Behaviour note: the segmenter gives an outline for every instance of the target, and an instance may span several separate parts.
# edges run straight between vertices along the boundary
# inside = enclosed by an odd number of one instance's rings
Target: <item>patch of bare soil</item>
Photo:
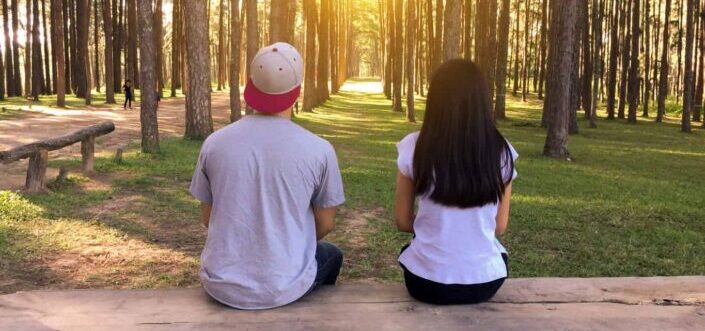
[[[140,128],[139,105],[133,105],[133,110],[125,110],[118,105],[112,108],[97,108],[88,106],[84,109],[65,109],[43,108],[29,113],[25,116],[0,121],[0,150],[4,150],[43,139],[64,135],[84,127],[108,120],[113,121],[117,129],[112,133],[96,139],[96,153],[102,153],[113,154],[117,148],[122,148],[132,142],[140,139],[141,133]],[[162,138],[183,135],[184,127],[185,104],[183,98],[170,98],[163,101],[159,104],[158,119],[159,131]],[[0,190],[18,190],[23,187],[25,179],[28,161],[23,160],[9,164],[0,164]],[[212,93],[212,112],[215,126],[219,127],[229,123],[229,98],[227,93]],[[50,160],[69,157],[80,157],[80,144],[76,144],[49,153]],[[58,169],[49,168],[47,172],[47,178],[53,178],[58,173]]]

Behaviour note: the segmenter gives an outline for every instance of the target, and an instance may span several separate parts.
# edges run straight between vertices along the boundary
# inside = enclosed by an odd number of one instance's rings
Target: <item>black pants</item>
[[[410,295],[420,301],[427,303],[439,305],[471,304],[485,302],[492,298],[497,292],[503,284],[506,278],[498,279],[490,282],[478,284],[443,284],[428,280],[411,273],[406,267],[400,264],[404,272],[405,284]],[[507,254],[501,255],[508,269],[508,258]],[[409,246],[407,245],[402,250],[402,252]]]
[[[126,96],[123,108],[126,108],[128,105],[128,103],[130,108],[131,108],[132,96],[130,95],[126,95]]]

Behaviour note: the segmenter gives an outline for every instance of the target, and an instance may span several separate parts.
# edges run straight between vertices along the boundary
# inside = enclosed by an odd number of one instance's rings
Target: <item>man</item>
[[[323,238],[333,229],[336,207],[344,202],[343,186],[335,152],[332,145],[291,121],[291,110],[301,91],[303,61],[296,49],[287,43],[277,43],[261,49],[253,60],[251,76],[244,92],[245,102],[257,112],[212,134],[203,144],[190,189],[191,194],[201,201],[203,223],[208,227],[208,236],[201,258],[200,278],[205,291],[216,300],[229,306],[242,309],[266,309],[288,304],[300,298],[319,285],[334,285],[342,263],[342,252],[332,244],[317,241]]]

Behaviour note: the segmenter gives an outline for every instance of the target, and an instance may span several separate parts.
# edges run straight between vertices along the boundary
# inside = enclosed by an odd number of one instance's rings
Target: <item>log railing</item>
[[[99,136],[105,135],[114,131],[115,127],[113,122],[107,121],[102,123],[90,126],[60,137],[52,138],[16,147],[6,151],[0,151],[0,163],[6,164],[27,158],[30,158],[25,186],[26,190],[30,192],[38,192],[44,190],[45,186],[45,177],[49,151],[57,150],[81,141],[82,167],[83,173],[89,173],[93,171],[94,165],[95,138]]]

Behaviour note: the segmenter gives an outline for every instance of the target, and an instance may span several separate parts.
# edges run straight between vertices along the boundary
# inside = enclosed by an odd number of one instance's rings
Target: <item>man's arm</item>
[[[316,232],[317,240],[321,240],[333,230],[335,226],[335,221],[334,221],[336,213],[336,207],[324,208],[320,208],[314,207],[314,212],[316,228]]]
[[[209,223],[211,214],[212,204],[203,202],[202,201],[200,206],[201,212],[201,220],[204,226],[207,228],[209,227]]]
[[[512,186],[511,182],[505,187],[505,191],[502,197],[502,199],[498,206],[497,214],[496,219],[496,228],[495,233],[496,237],[502,236],[505,232],[507,228],[509,219],[510,203],[512,192]]]
[[[397,179],[395,201],[395,220],[398,231],[413,233],[413,225],[415,217],[414,212],[415,192],[413,180],[398,172]]]

